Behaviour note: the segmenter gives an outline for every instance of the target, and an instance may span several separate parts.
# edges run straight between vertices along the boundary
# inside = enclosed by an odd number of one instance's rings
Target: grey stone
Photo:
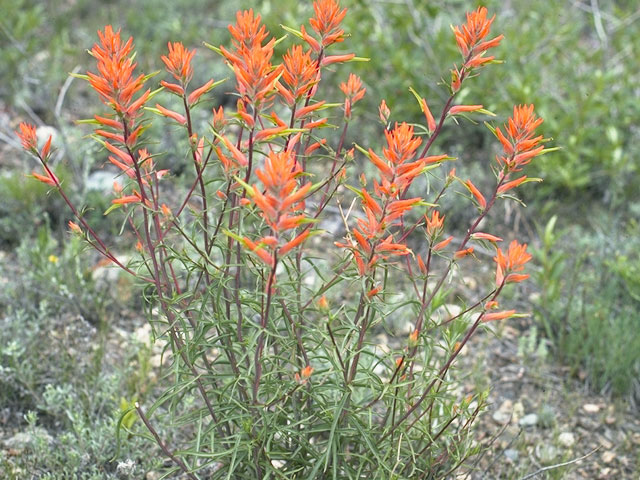
[[[504,456],[512,462],[517,462],[519,457],[519,453],[517,450],[513,449],[508,449],[504,451]]]
[[[566,448],[570,448],[576,443],[575,436],[572,432],[562,432],[558,437],[558,443],[562,446]]]
[[[520,419],[519,424],[522,428],[531,427],[537,425],[539,419],[537,414],[533,413],[526,415]]]

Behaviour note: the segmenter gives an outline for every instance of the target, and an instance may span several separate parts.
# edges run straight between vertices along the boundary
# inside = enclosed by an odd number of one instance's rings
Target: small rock
[[[26,432],[20,432],[8,439],[4,441],[5,446],[7,449],[18,450],[22,450],[33,445],[37,438],[44,439],[49,444],[53,443],[53,439],[44,428],[36,427],[34,431]]]
[[[498,424],[503,425],[509,422],[512,418],[513,404],[511,400],[505,400],[500,406],[492,415],[493,420]]]
[[[607,451],[602,454],[602,461],[607,464],[612,462],[616,457],[616,456],[615,452],[611,451]]]
[[[511,420],[511,414],[508,412],[504,412],[500,410],[498,410],[493,413],[492,417],[495,422],[501,425],[503,425]]]
[[[562,432],[558,437],[558,443],[562,446],[566,448],[571,448],[575,443],[575,435],[571,432]]]
[[[598,413],[600,410],[600,406],[599,406],[596,404],[584,404],[583,406],[583,410],[588,413]]]
[[[97,191],[105,193],[112,193],[114,181],[122,182],[121,175],[115,171],[109,170],[96,170],[88,175],[86,182],[86,189],[92,191]]]
[[[508,449],[504,451],[504,453],[505,457],[509,460],[514,463],[518,461],[519,456],[519,452],[517,450],[513,449]]]
[[[149,471],[145,476],[145,480],[158,480],[161,478],[162,474],[159,472],[153,471]]]
[[[538,422],[539,419],[537,414],[533,413],[526,415],[520,419],[519,424],[523,428],[535,426]]]
[[[476,290],[478,285],[477,281],[475,277],[469,276],[465,276],[467,277],[463,277],[463,281],[466,286],[470,289],[472,290]]]
[[[525,415],[524,411],[525,413],[524,405],[519,401],[514,404],[513,405],[513,418],[516,422]]]

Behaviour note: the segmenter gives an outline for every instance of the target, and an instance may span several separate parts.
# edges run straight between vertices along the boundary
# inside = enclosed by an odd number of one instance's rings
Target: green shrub
[[[93,279],[82,255],[80,242],[72,238],[63,248],[51,238],[46,228],[41,228],[34,239],[28,238],[23,241],[15,259],[4,258],[0,272],[3,283],[0,298],[0,406],[11,414],[5,420],[3,442],[5,447],[0,454],[0,477],[15,480],[26,478],[61,479],[77,478],[90,479],[117,479],[119,470],[128,469],[132,478],[138,478],[153,467],[159,467],[159,461],[148,454],[141,440],[132,438],[121,443],[120,461],[132,460],[129,465],[118,467],[114,437],[124,398],[136,398],[149,382],[148,347],[131,342],[117,350],[117,359],[112,346],[108,357],[105,342],[115,340],[106,327],[116,316],[106,314],[120,308]]]
[[[543,246],[536,255],[542,267],[537,277],[541,293],[536,309],[536,316],[543,326],[547,336],[552,342],[558,357],[571,367],[574,374],[585,372],[592,389],[608,391],[618,395],[630,394],[640,398],[640,329],[640,290],[638,281],[640,270],[640,240],[637,235],[638,224],[635,220],[619,221],[620,225],[593,226],[589,229],[580,227],[567,228],[561,235],[554,231],[555,217],[547,226],[542,236]],[[610,231],[623,231],[621,236],[611,235]]]

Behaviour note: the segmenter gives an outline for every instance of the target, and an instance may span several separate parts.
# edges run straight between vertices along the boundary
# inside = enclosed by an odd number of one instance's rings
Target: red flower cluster
[[[341,42],[344,40],[344,31],[339,27],[346,14],[347,8],[340,10],[340,6],[338,2],[334,0],[316,0],[313,5],[315,17],[311,18],[309,22],[314,31],[321,37],[321,43],[324,48],[334,43]]]
[[[44,175],[32,172],[32,177],[42,182],[52,186],[56,186],[60,183],[58,179],[47,165],[47,162],[51,148],[52,136],[50,135],[47,141],[41,150],[38,152],[36,126],[23,122],[21,122],[19,126],[19,131],[14,132],[19,138],[24,149],[39,158],[44,168]]]
[[[266,97],[273,92],[283,69],[282,65],[272,67],[271,59],[275,43],[275,38],[263,45],[263,41],[267,38],[268,34],[266,29],[261,23],[260,15],[255,16],[252,10],[237,13],[237,22],[235,26],[228,26],[233,38],[234,51],[227,50],[224,46],[219,47],[222,53],[232,66],[237,79],[237,90],[246,102],[256,107],[265,101]]]
[[[503,134],[500,128],[496,128],[496,134],[502,145],[506,156],[497,157],[498,163],[502,166],[506,167],[509,172],[515,172],[520,171],[522,166],[530,162],[532,158],[540,154],[544,148],[543,145],[538,145],[544,140],[542,135],[535,136],[535,131],[538,126],[543,123],[543,118],[536,118],[533,105],[521,105],[514,106],[513,115],[504,126],[505,131],[507,135]]]
[[[499,287],[507,283],[515,283],[520,282],[529,278],[528,274],[515,273],[520,272],[524,269],[524,265],[531,260],[532,255],[526,252],[527,244],[519,244],[515,239],[509,246],[506,255],[499,247],[494,258],[497,264],[496,277],[496,286]]]
[[[486,41],[482,41],[489,33],[491,25],[495,18],[495,15],[488,19],[486,7],[479,7],[476,11],[467,13],[467,23],[460,26],[454,27],[454,32],[458,46],[462,55],[465,60],[464,67],[468,68],[472,68],[480,66],[494,59],[494,56],[484,57],[484,53],[489,49],[498,45],[503,38],[503,34],[491,40]]]
[[[366,92],[366,88],[362,88],[362,83],[360,78],[352,73],[349,76],[348,81],[340,84],[340,89],[346,95],[345,106],[345,116],[349,119],[351,116],[351,106],[363,98]]]
[[[256,170],[256,175],[264,186],[265,190],[263,194],[257,184],[247,191],[254,203],[260,211],[263,218],[271,230],[271,235],[263,237],[256,243],[245,237],[242,242],[269,266],[274,266],[277,258],[281,257],[300,244],[309,236],[310,230],[306,229],[291,240],[281,245],[281,233],[297,228],[307,220],[306,216],[300,212],[304,209],[304,199],[313,185],[309,182],[298,188],[297,176],[303,171],[301,167],[297,162],[294,154],[291,150],[278,153],[270,152],[263,169]]]
[[[168,43],[168,56],[162,56],[161,59],[165,63],[166,69],[179,83],[170,83],[165,81],[161,81],[161,85],[173,93],[183,98],[188,106],[194,103],[213,86],[213,80],[209,80],[203,85],[192,92],[185,98],[187,85],[193,76],[193,70],[191,62],[196,53],[194,49],[190,51],[185,48],[183,44],[178,42],[174,43]],[[156,107],[162,115],[172,119],[182,125],[186,125],[188,120],[184,115],[168,109],[156,103]]]
[[[89,53],[97,60],[98,75],[88,71],[89,83],[100,95],[104,103],[114,109],[118,115],[127,119],[134,119],[141,107],[149,97],[150,89],[143,93],[138,99],[134,100],[134,95],[144,87],[144,74],[134,77],[133,73],[137,64],[132,60],[133,41],[131,37],[123,44],[120,35],[120,31],[114,32],[112,27],[108,24],[103,32],[97,31],[101,44],[95,44]]]
[[[301,45],[295,45],[286,52],[283,57],[283,68],[282,79],[288,88],[284,86],[279,81],[276,85],[280,93],[288,104],[292,106],[299,100],[310,92],[319,80],[319,71],[317,63],[312,59],[310,50],[304,52]]]
[[[359,272],[363,275],[370,271],[380,259],[386,259],[390,256],[407,255],[411,252],[405,243],[394,243],[393,236],[388,231],[402,216],[423,200],[419,197],[408,199],[401,199],[402,194],[422,171],[427,164],[444,159],[446,155],[422,158],[415,160],[416,152],[422,141],[419,137],[414,136],[412,126],[402,123],[390,131],[385,130],[387,145],[383,150],[383,158],[379,157],[373,150],[369,149],[369,158],[380,172],[380,182],[374,180],[374,192],[378,200],[374,199],[364,188],[360,193],[366,218],[358,219],[358,226],[350,231],[356,242],[344,243],[336,243],[337,246],[350,249],[353,253]]]
[[[503,147],[504,156],[496,156],[497,163],[503,169],[500,173],[501,184],[496,193],[503,193],[521,184],[527,180],[526,174],[515,180],[509,180],[509,175],[514,172],[518,172],[535,157],[543,152],[544,146],[539,144],[544,141],[542,135],[535,136],[535,129],[543,122],[543,118],[536,118],[533,105],[514,106],[514,114],[504,126],[506,136],[498,126],[495,132]]]

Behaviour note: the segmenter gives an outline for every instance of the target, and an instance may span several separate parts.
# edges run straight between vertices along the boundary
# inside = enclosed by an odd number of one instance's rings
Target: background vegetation
[[[495,55],[511,59],[470,82],[459,95],[465,103],[482,103],[502,121],[515,103],[533,102],[545,122],[542,129],[563,150],[537,159],[527,173],[545,178],[541,186],[523,189],[528,210],[505,210],[505,233],[513,229],[524,231],[537,249],[538,273],[532,299],[533,322],[549,342],[550,351],[592,390],[632,402],[640,401],[640,200],[637,189],[640,182],[640,72],[636,60],[640,52],[640,11],[634,0],[599,2],[528,0],[488,1],[344,0],[349,9],[344,28],[353,35],[341,48],[372,60],[352,65],[369,90],[358,111],[366,112],[360,131],[374,139],[378,101],[386,98],[395,119],[420,122],[421,114],[408,88],[413,86],[437,112],[446,98],[441,83],[458,54],[449,25],[459,23],[465,12],[483,3],[497,16],[493,29],[506,37]],[[94,206],[93,220],[103,231],[116,233],[120,226],[102,219],[110,179],[101,175],[104,156],[80,137],[87,133],[72,123],[95,112],[99,103],[80,82],[69,82],[68,72],[92,68],[86,50],[93,44],[96,30],[111,22],[135,38],[141,70],[160,70],[159,56],[170,39],[198,47],[203,40],[216,45],[229,41],[226,29],[238,8],[251,7],[262,13],[270,30],[279,37],[281,24],[297,25],[310,14],[310,3],[291,0],[225,2],[140,0],[97,2],[88,0],[0,1],[0,246],[2,253],[0,319],[0,406],[12,412],[4,423],[30,433],[18,447],[32,453],[17,460],[0,456],[0,468],[19,479],[23,471],[60,472],[64,479],[76,472],[89,472],[84,478],[115,478],[128,468],[112,460],[114,427],[121,404],[143,395],[147,388],[150,353],[147,341],[126,341],[130,349],[113,358],[104,352],[118,328],[127,340],[143,322],[141,318],[122,320],[123,312],[135,311],[138,300],[130,295],[114,300],[132,287],[96,272],[95,261],[64,234],[66,217],[60,203],[44,186],[23,177],[34,165],[27,165],[11,133],[23,118],[56,130],[62,175],[78,185],[78,201]],[[460,158],[457,171],[478,174],[495,153],[491,132],[466,134],[466,124],[444,130],[438,148]],[[200,47],[195,75],[219,79],[229,75],[223,62],[211,52]],[[142,446],[130,441],[120,458],[145,458]],[[171,167],[179,173],[181,158]],[[218,104],[230,101],[221,94]]]

